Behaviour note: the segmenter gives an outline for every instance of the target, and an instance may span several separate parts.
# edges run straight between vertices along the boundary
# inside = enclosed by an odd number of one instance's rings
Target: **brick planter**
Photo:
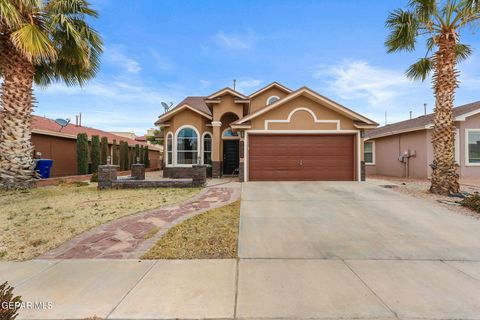
[[[117,180],[117,170],[119,166],[113,165],[100,165],[98,168],[98,186],[97,188],[101,190],[104,189],[108,189],[112,188],[112,182]]]
[[[145,165],[143,164],[132,164],[131,167],[131,175],[132,179],[137,180],[145,180]]]

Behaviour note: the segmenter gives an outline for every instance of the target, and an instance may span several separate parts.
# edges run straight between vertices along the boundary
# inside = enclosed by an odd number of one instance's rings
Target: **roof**
[[[237,91],[231,88],[227,87],[224,88],[206,97],[208,99],[213,99],[220,96],[226,94],[224,93],[229,93],[239,98],[244,99],[248,99],[248,97]]]
[[[135,141],[147,142],[145,141],[147,141],[147,137],[148,136],[145,135],[141,136],[135,137]]]
[[[264,113],[281,105],[286,102],[303,94],[307,94],[311,97],[318,100],[323,102],[329,107],[338,111],[355,120],[359,120],[367,124],[374,125],[379,125],[373,121],[334,101],[323,96],[318,93],[307,87],[301,87],[301,88],[291,93],[285,97],[269,105],[267,105],[248,115],[234,122],[234,124],[241,124]]]
[[[433,113],[425,115],[419,117],[399,122],[380,127],[366,132],[366,138],[370,139],[392,135],[398,134],[403,132],[407,132],[420,130],[427,129],[431,125],[433,125],[434,118],[434,114]],[[453,108],[453,115],[456,121],[461,121],[465,120],[465,116],[467,116],[473,112],[480,111],[480,101],[479,101]]]
[[[77,134],[82,133],[86,133],[89,138],[93,135],[97,135],[101,137],[107,137],[109,143],[113,143],[113,139],[117,142],[122,141],[128,142],[129,145],[133,145],[137,144],[146,146],[147,144],[117,135],[101,130],[89,127],[81,126],[77,126],[74,124],[69,124],[62,129],[54,120],[44,117],[33,115],[32,122],[32,132],[38,134],[50,135],[55,136],[73,139],[77,139]],[[152,149],[158,149],[156,148],[152,148],[152,145],[148,145]]]
[[[199,96],[189,96],[183,100],[173,108],[164,114],[160,116],[158,120],[154,123],[157,125],[160,124],[164,121],[169,119],[173,115],[184,108],[188,107],[194,111],[198,112],[203,115],[211,118],[212,114],[205,102],[205,97]]]
[[[292,91],[292,90],[281,84],[277,82],[273,82],[268,85],[256,91],[249,95],[249,98],[252,98],[257,95],[273,87],[275,87],[287,93],[291,93]]]

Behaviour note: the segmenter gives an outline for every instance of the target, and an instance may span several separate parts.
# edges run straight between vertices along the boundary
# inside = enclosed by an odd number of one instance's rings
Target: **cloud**
[[[139,63],[133,59],[128,57],[124,52],[123,47],[118,45],[112,45],[105,48],[104,57],[105,61],[116,65],[120,67],[126,71],[130,73],[137,74],[142,70]]]
[[[220,31],[215,34],[213,38],[218,45],[224,48],[234,50],[247,50],[253,48],[255,44],[255,36],[252,30],[248,29],[246,32],[240,33],[225,33],[224,31]]]
[[[211,86],[211,82],[210,81],[201,79],[200,81],[199,79],[200,84],[200,88],[203,89],[207,88]]]
[[[324,80],[332,91],[337,95],[346,100],[357,100],[359,99],[366,100],[370,105],[375,106],[381,105],[407,93],[415,84],[406,78],[403,71],[374,66],[365,61],[354,60],[350,61],[345,61],[338,65],[328,66],[321,65],[316,67],[314,74],[314,78]]]
[[[161,55],[156,50],[152,49],[150,49],[150,53],[154,59],[155,67],[160,70],[165,71],[171,70],[175,68],[174,63],[173,63],[166,58]]]
[[[236,80],[236,90],[239,92],[246,93],[246,91],[252,91],[252,89],[258,88],[263,82],[262,80],[250,78],[241,78]]]

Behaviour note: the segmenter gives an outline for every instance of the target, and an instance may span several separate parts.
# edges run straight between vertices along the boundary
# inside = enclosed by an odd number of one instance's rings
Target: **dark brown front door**
[[[223,140],[223,174],[229,175],[234,174],[238,174],[238,171],[235,170],[239,168],[239,140]]]
[[[249,181],[272,181],[277,180],[294,181],[311,180],[315,181],[330,180],[354,180],[354,135],[250,135],[248,139],[249,147]]]

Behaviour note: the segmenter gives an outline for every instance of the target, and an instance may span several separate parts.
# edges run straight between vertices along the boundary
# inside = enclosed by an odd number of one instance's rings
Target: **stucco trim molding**
[[[212,121],[211,124],[212,127],[220,127],[222,124],[222,122],[220,121]]]
[[[268,85],[264,87],[249,95],[250,98],[252,98],[261,93],[273,87],[275,87],[285,92],[286,93],[291,93],[292,91],[292,90],[286,87],[281,84],[276,82],[273,82]]]
[[[372,162],[367,162],[364,159],[366,167],[367,166],[375,166],[376,164],[375,140],[367,141],[365,139],[364,143],[364,147],[363,149],[365,154],[365,143],[372,143]]]
[[[480,166],[480,163],[470,163],[469,158],[469,133],[471,132],[475,132],[480,133],[480,129],[473,129],[467,128],[466,130],[465,128],[465,133],[464,137],[465,143],[465,166],[477,167]]]
[[[332,123],[336,124],[336,130],[340,130],[340,120],[322,120],[317,119],[316,115],[311,109],[303,107],[299,107],[291,111],[288,116],[287,119],[283,120],[265,120],[264,127],[265,130],[269,130],[269,124],[272,123],[290,123],[292,118],[295,113],[301,111],[305,111],[307,112],[313,117],[314,123],[323,123],[332,124]]]
[[[178,135],[181,130],[185,128],[189,128],[194,130],[197,136],[197,162],[199,161],[198,160],[201,155],[201,146],[199,145],[201,142],[201,136],[197,128],[191,125],[183,125],[177,129],[174,136],[173,146],[173,167],[191,167],[199,163],[191,164],[178,164],[177,153],[177,145]]]
[[[474,110],[470,112],[460,115],[456,117],[455,117],[454,121],[466,121],[466,118],[477,114],[480,113],[480,108],[475,110]]]

